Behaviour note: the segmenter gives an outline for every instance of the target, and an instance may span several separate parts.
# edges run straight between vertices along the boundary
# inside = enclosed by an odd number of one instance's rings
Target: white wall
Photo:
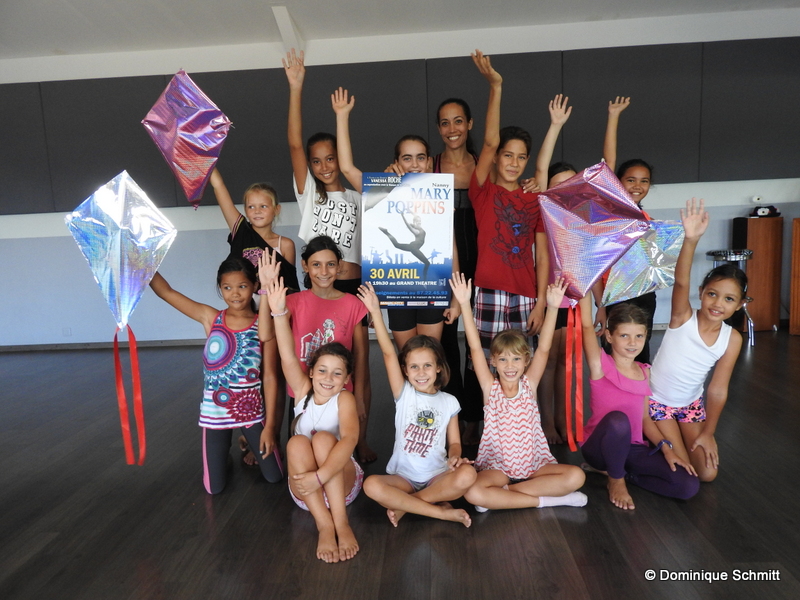
[[[0,312],[3,316],[0,332],[0,346],[110,342],[116,326],[86,263],[64,224],[62,212],[44,215],[24,215],[0,217],[0,281],[4,282],[0,299]],[[693,287],[698,284],[711,265],[705,258],[706,250],[730,248],[731,218],[748,215],[754,206],[749,199],[758,194],[768,204],[776,205],[784,217],[784,245],[782,311],[784,317],[788,314],[791,235],[791,219],[800,217],[800,179],[711,183],[655,185],[644,203],[653,219],[679,219],[678,210],[690,196],[705,198],[712,220],[709,230],[699,244],[692,274]],[[161,272],[174,288],[198,301],[222,308],[224,304],[216,295],[214,279],[217,267],[228,251],[224,221],[217,207],[200,207],[197,212],[188,207],[163,210],[180,232],[161,267]],[[139,341],[203,339],[202,328],[161,301],[148,289],[131,317],[130,324]],[[296,203],[283,205],[279,232],[297,239],[299,216]],[[669,289],[658,293],[659,301],[655,323],[667,323],[669,316]]]

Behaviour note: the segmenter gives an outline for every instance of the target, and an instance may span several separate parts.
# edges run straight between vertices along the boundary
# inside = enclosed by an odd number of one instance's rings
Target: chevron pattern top
[[[492,387],[489,400],[484,407],[485,426],[475,464],[477,471],[489,469],[501,470],[508,478],[524,480],[529,478],[544,465],[558,463],[551,453],[543,431],[535,395],[526,376],[522,376],[519,386],[519,393],[513,398],[505,397],[499,380],[495,380]]]

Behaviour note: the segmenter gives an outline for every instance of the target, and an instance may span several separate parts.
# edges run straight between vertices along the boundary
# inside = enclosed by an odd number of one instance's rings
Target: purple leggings
[[[625,476],[626,481],[662,496],[684,499],[692,498],[699,490],[699,479],[678,466],[674,473],[660,451],[653,455],[649,454],[652,448],[648,445],[631,444],[630,422],[625,414],[619,411],[612,411],[604,416],[581,448],[585,460],[595,469],[607,471],[610,477],[619,479]]]

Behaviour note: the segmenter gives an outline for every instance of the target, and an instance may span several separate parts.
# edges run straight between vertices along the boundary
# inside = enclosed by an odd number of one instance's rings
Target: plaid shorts
[[[484,354],[489,358],[489,349],[493,338],[502,331],[509,329],[527,330],[527,320],[536,303],[535,299],[498,290],[476,287],[474,310],[476,325],[479,333]],[[528,342],[533,350],[537,346],[533,337],[528,337]]]
[[[662,404],[655,401],[651,398],[649,401],[649,412],[652,420],[656,421],[673,419],[681,423],[702,422],[706,420],[706,415],[703,396],[687,406],[681,407],[673,407]]]

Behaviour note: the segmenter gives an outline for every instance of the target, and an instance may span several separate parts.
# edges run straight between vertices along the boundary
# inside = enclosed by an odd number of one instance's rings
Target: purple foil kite
[[[217,162],[231,123],[225,115],[199,88],[182,69],[174,77],[142,122],[178,180],[188,200],[196,209],[200,202],[206,185]]]
[[[608,280],[603,295],[602,304],[606,305],[637,297],[647,293],[674,285],[674,277],[676,262],[685,236],[682,224],[676,221],[650,221],[650,228],[611,268]]]
[[[539,195],[542,216],[548,237],[551,276],[563,276],[568,283],[567,295],[574,300],[583,297],[598,278],[626,252],[650,227],[638,206],[633,202],[617,178],[605,163],[601,162]]]
[[[171,245],[176,235],[176,230],[125,171],[124,171],[88,198],[71,213],[65,217],[66,224],[87,261],[120,329],[124,328],[130,316]]]

